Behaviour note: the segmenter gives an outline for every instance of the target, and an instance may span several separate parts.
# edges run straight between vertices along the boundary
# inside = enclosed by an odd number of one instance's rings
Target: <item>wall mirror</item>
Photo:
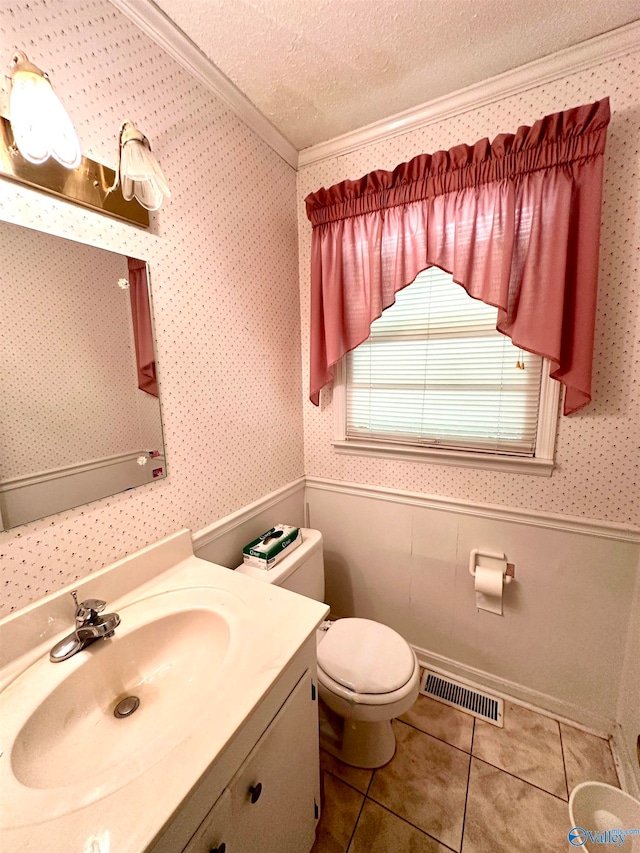
[[[0,529],[7,529],[166,477],[160,405],[157,384],[148,270],[145,262],[0,220]]]

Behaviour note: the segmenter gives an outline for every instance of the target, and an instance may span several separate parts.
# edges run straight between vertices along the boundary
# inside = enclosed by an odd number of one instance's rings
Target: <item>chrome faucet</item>
[[[75,630],[55,645],[50,652],[50,661],[55,662],[60,662],[69,658],[99,639],[107,639],[113,636],[116,628],[120,623],[120,616],[116,613],[109,613],[101,616],[106,607],[106,602],[95,599],[88,599],[79,603],[77,597],[77,590],[73,590],[71,594],[75,603]]]

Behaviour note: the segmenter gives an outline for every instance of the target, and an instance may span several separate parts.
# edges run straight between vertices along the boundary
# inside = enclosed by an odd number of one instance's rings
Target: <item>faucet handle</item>
[[[104,611],[106,607],[106,602],[102,600],[92,599],[88,599],[80,603],[79,607],[84,608],[88,610],[92,610],[96,613],[100,613]]]
[[[106,601],[95,599],[88,599],[78,603],[77,590],[72,590],[71,594],[74,600],[76,607],[75,619],[77,624],[81,625],[91,620],[100,613],[104,611],[106,607]]]

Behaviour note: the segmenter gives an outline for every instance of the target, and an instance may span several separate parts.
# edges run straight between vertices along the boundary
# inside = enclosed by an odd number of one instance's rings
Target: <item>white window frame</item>
[[[383,458],[391,458],[489,470],[545,476],[551,476],[553,470],[561,386],[559,382],[549,377],[549,361],[543,358],[535,453],[534,457],[520,457],[484,451],[461,451],[418,446],[374,439],[346,438],[347,397],[346,390],[346,355],[334,368],[332,404],[334,417],[334,431],[332,445],[336,452],[342,454]]]

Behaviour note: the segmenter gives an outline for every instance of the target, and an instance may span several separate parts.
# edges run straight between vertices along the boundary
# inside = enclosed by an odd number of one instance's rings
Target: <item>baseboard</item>
[[[580,728],[594,735],[608,739],[615,730],[615,721],[584,708],[514,682],[418,647],[412,646],[421,665],[445,676],[452,677],[472,687],[484,689],[499,697],[558,720]]]
[[[192,535],[193,547],[196,552],[205,546],[248,521],[252,518],[294,494],[298,492],[303,492],[305,488],[305,477],[301,477],[280,488],[203,528]]]
[[[626,791],[633,796],[640,799],[640,783],[637,768],[637,760],[634,755],[629,752],[627,742],[623,735],[620,725],[616,724],[614,728],[611,744],[612,751],[621,786]]]

